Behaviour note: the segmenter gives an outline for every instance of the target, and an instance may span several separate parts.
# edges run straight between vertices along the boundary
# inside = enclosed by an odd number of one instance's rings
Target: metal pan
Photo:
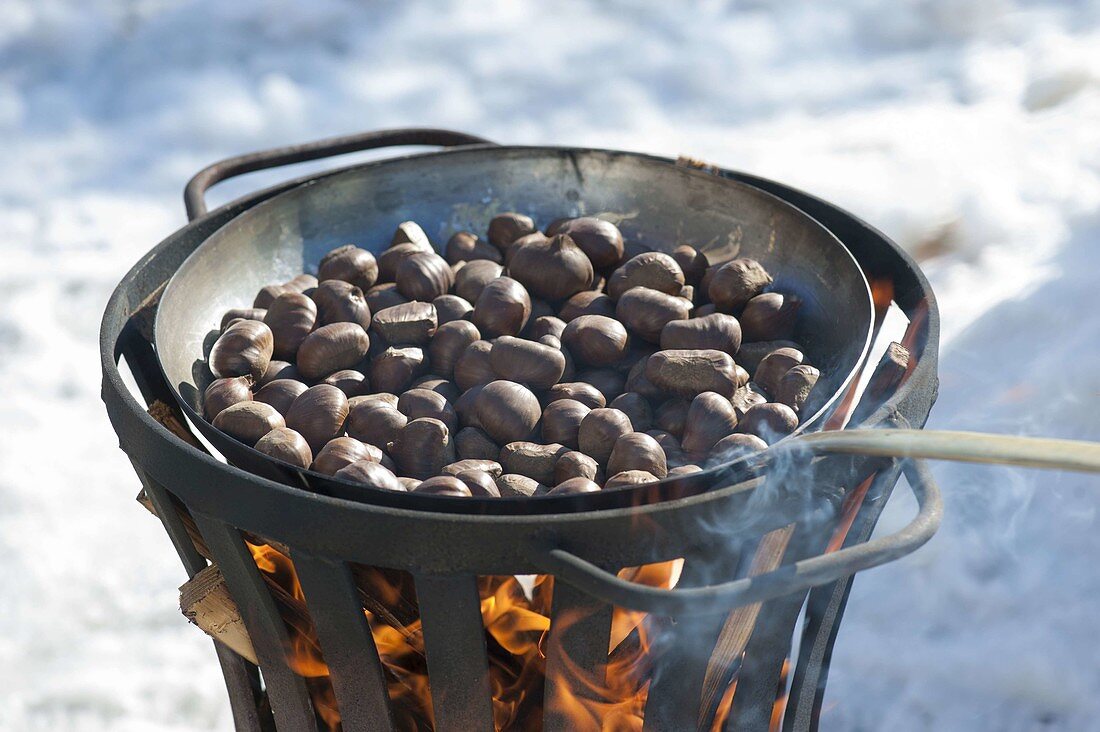
[[[795,338],[823,374],[799,432],[817,427],[864,361],[872,337],[873,309],[868,283],[856,261],[839,240],[816,221],[789,204],[752,186],[676,165],[666,159],[632,153],[590,149],[480,145],[378,161],[318,175],[238,215],[208,237],[181,265],[162,294],[155,324],[155,344],[160,364],[183,409],[205,437],[234,465],[269,478],[328,495],[395,507],[450,512],[531,514],[614,508],[682,497],[727,484],[749,464],[743,460],[676,480],[591,494],[520,499],[461,499],[380,491],[279,463],[219,432],[201,418],[201,393],[212,378],[204,358],[225,309],[250,305],[256,292],[266,284],[284,281],[304,271],[315,273],[318,261],[330,249],[350,242],[377,253],[386,247],[396,225],[405,220],[416,220],[439,248],[457,230],[485,231],[490,218],[500,211],[523,211],[543,225],[558,217],[600,214],[614,216],[627,240],[664,252],[686,243],[705,251],[712,264],[745,255],[759,259],[775,277],[775,289],[799,295],[803,302]],[[222,177],[279,163],[243,165]],[[201,209],[201,192],[188,198],[189,210]],[[264,159],[261,153],[240,160]]]

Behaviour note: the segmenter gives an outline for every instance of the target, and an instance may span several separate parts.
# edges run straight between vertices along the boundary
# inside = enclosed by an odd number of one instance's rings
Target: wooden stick
[[[240,616],[239,609],[229,592],[219,568],[215,565],[210,565],[180,587],[180,608],[185,617],[217,641],[222,643],[253,664],[259,664],[249,635]]]
[[[816,451],[891,457],[908,457],[991,464],[999,464],[1089,472],[1100,472],[1100,443],[1081,441],[968,432],[900,429],[821,432],[800,436],[789,442],[789,448],[808,447]]]

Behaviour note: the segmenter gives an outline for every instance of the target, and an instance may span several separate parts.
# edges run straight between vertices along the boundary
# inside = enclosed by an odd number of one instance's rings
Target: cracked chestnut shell
[[[310,333],[302,342],[298,350],[297,359],[298,370],[306,379],[313,380],[321,378],[338,371],[349,369],[359,363],[369,350],[370,342],[367,332],[357,323],[339,322],[323,326]]]
[[[276,427],[286,426],[283,417],[272,407],[262,402],[250,401],[243,401],[227,407],[216,416],[212,424],[217,429],[245,444],[252,446],[262,437]]]
[[[517,336],[523,329],[531,315],[532,305],[530,295],[521,283],[509,277],[498,277],[483,288],[475,303],[472,320],[484,337],[491,338],[503,335]]]
[[[336,280],[350,283],[364,292],[370,289],[378,279],[379,272],[377,262],[371,252],[349,244],[332,250],[325,255],[319,263],[317,279],[321,282],[328,280]]]
[[[568,235],[559,234],[551,238],[532,237],[514,245],[508,261],[509,275],[525,286],[530,293],[537,297],[551,301],[563,300],[590,287],[594,276],[592,264],[585,254]]]
[[[217,339],[211,349],[208,360],[209,367],[214,376],[220,378],[249,375],[257,380],[265,373],[272,358],[274,341],[272,331],[266,324],[259,321],[241,320],[227,328]]]
[[[285,427],[276,427],[259,439],[255,445],[255,449],[268,456],[306,470],[313,461],[312,452],[305,439],[298,433],[292,429]]]
[[[280,359],[294,360],[300,345],[313,329],[317,318],[317,307],[313,300],[302,293],[290,292],[280,295],[271,303],[263,320],[271,329],[274,340],[274,355]]]
[[[319,384],[308,389],[296,398],[287,413],[285,425],[300,433],[315,452],[320,451],[324,444],[341,433],[349,411],[347,397],[339,388],[326,384]]]
[[[490,365],[499,378],[511,381],[539,390],[550,387],[560,380],[565,370],[566,360],[562,352],[554,347],[535,342],[509,336],[501,336],[494,341],[489,354]]]
[[[475,403],[478,422],[489,436],[500,445],[525,439],[531,434],[541,415],[538,400],[532,392],[521,384],[507,381],[497,380],[486,385],[477,396]]]

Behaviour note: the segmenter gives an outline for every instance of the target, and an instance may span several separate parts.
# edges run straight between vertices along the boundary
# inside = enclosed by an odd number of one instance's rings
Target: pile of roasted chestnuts
[[[491,220],[485,240],[465,230],[450,238],[441,257],[417,223],[403,222],[379,257],[352,244],[333,249],[320,261],[316,277],[306,274],[261,289],[251,307],[227,311],[207,362],[215,379],[204,392],[203,414],[218,429],[278,461],[379,489],[467,497],[533,496],[593,492],[685,475],[760,450],[793,431],[820,374],[792,339],[801,301],[772,288],[772,278],[757,260],[743,258],[711,265],[704,253],[684,244],[667,253],[635,249],[612,222],[590,217],[556,220],[541,232],[529,216],[504,212]]]

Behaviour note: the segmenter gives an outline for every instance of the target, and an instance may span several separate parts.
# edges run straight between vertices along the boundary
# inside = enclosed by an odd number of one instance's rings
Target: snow
[[[882,3],[861,0],[718,3],[469,3],[235,2],[0,0],[0,252],[0,557],[0,729],[223,730],[232,726],[211,646],[174,609],[183,572],[159,526],[132,501],[139,487],[110,430],[99,397],[96,336],[102,307],[115,283],[140,254],[184,222],[179,192],[190,173],[225,154],[357,130],[409,125],[451,126],[504,142],[591,145],[698,157],[792,183],[852,209],[920,256],[939,296],[944,322],[941,396],[929,426],[1100,439],[1100,321],[1094,308],[1100,245],[1100,2],[946,0]],[[944,527],[926,549],[857,579],[834,659],[822,728],[830,730],[1074,730],[1093,726],[1100,715],[1100,659],[1094,626],[1100,600],[1097,480],[1080,476],[1003,468],[936,467],[947,500]],[[215,203],[276,179],[259,173],[215,191]],[[913,508],[898,492],[880,530],[898,526]]]

